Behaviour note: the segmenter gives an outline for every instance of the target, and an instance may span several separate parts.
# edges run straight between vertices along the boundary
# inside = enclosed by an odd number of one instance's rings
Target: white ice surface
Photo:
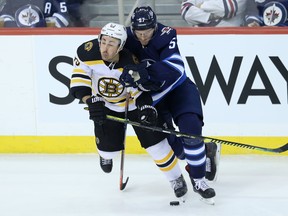
[[[188,176],[184,170],[184,161],[180,163],[189,188],[187,202],[178,206],[169,206],[170,201],[176,200],[168,182],[148,155],[126,155],[125,163],[124,178],[131,177],[124,192],[119,190],[119,176],[120,156],[115,159],[112,173],[108,174],[102,172],[99,166],[99,157],[95,154],[53,155],[29,154],[17,155],[13,154],[9,155],[3,154],[0,157],[0,216],[113,216],[131,215],[164,216],[262,216],[287,216],[288,194],[288,157],[278,156],[261,156],[257,155],[241,156],[222,156],[218,179],[215,183],[209,183],[215,188],[217,195],[215,199],[216,204],[212,206],[202,203],[193,191]]]

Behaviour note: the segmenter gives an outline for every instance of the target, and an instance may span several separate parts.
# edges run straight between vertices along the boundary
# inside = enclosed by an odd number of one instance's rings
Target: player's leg
[[[167,135],[163,133],[150,131],[151,130],[144,130],[138,127],[134,127],[135,132],[140,142],[142,147],[145,148],[148,153],[153,159],[155,163],[159,168],[165,176],[170,183],[174,191],[175,196],[179,198],[184,201],[186,196],[184,196],[187,192],[187,186],[183,176],[182,177],[182,172],[178,163],[178,160],[173,151],[169,145],[166,137]],[[162,125],[163,121],[162,123],[161,118],[158,122],[158,126]]]
[[[170,183],[174,191],[176,197],[183,197],[187,192],[187,186],[183,176],[177,159],[168,143],[167,139],[165,139],[160,142],[154,145],[147,148],[146,149],[149,155],[153,158],[155,163],[158,167],[163,173],[166,177]]]
[[[221,151],[221,145],[213,142],[207,142],[206,144],[205,142],[206,156],[206,172],[205,176],[207,180],[212,181],[216,181],[218,172],[220,159]]]
[[[215,143],[209,142],[210,143],[205,143],[206,155],[206,172],[205,176],[207,180],[212,181],[216,181],[218,168],[220,157],[220,145]],[[185,156],[183,147],[184,143],[183,144],[183,139],[174,135],[168,135],[167,137],[169,145],[170,145],[178,159],[183,160],[185,159]],[[165,104],[165,101],[157,105],[158,113],[163,119],[165,123],[163,127],[169,129],[175,130],[172,117],[171,114],[167,108],[168,108],[167,104]]]
[[[195,84],[189,79],[173,90],[172,95],[170,92],[169,99],[169,109],[172,115],[176,125],[178,126],[180,132],[198,135],[202,135],[203,117],[201,102],[200,98],[200,94]],[[182,138],[183,140],[183,146],[185,155],[185,159],[187,163],[187,170],[189,174],[193,187],[194,191],[200,194],[204,198],[211,198],[215,196],[215,192],[213,188],[210,188],[206,182],[205,176],[206,168],[206,155],[205,146],[203,140],[199,139]]]
[[[215,196],[215,192],[213,188],[209,187],[205,180],[206,166],[206,154],[205,145],[202,139],[197,139],[183,138],[185,158],[187,163],[186,169],[188,172],[193,186],[193,190],[199,194],[199,195],[205,199],[213,198]],[[202,126],[201,121],[197,115],[192,113],[188,113],[182,115],[178,117],[177,122],[180,130],[184,133],[197,134],[201,135],[201,128]]]
[[[112,171],[113,165],[113,158],[118,155],[120,151],[124,148],[123,139],[124,141],[124,129],[123,124],[117,122],[109,121],[105,121],[105,123],[99,128],[100,126],[95,123],[94,124],[94,128],[96,143],[96,147],[98,151],[98,153],[100,157],[100,166],[102,170],[106,173],[110,173]],[[119,113],[114,112],[110,111],[109,115],[111,115],[122,117]],[[113,136],[111,136],[111,131],[113,131]],[[100,134],[99,130],[101,130]]]
[[[173,125],[173,120],[171,114],[167,108],[169,108],[165,105],[165,101],[163,101],[163,102],[156,106],[159,116],[163,119],[164,123],[163,127],[168,129],[175,130],[174,123]],[[185,158],[183,147],[183,140],[179,138],[174,135],[168,135],[167,138],[168,142],[178,159],[182,160],[186,159]]]
[[[98,153],[100,158],[100,166],[102,170],[106,173],[110,173],[112,171],[113,165],[113,158],[118,155],[120,151],[109,152],[107,151],[102,151],[98,149]]]

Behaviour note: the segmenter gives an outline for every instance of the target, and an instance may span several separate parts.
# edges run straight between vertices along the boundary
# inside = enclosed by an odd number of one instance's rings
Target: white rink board
[[[186,57],[194,58],[204,84],[213,58],[217,60],[220,69],[227,84],[235,58],[242,59],[236,81],[228,104],[217,80],[213,79],[210,91],[203,106],[205,119],[204,134],[210,136],[287,136],[288,127],[287,102],[287,76],[288,61],[287,57],[288,43],[287,45],[288,35],[178,35],[178,42],[182,56],[185,62],[188,75],[193,79]],[[0,121],[6,123],[0,125],[0,135],[23,135],[88,136],[93,135],[93,124],[88,118],[88,113],[83,110],[84,105],[79,105],[76,100],[66,104],[58,104],[50,101],[50,96],[56,97],[62,103],[68,95],[68,88],[59,79],[69,80],[73,66],[69,63],[73,58],[77,47],[82,43],[93,38],[93,35],[32,35],[12,36],[1,36],[0,45],[2,52],[0,52],[0,68],[1,72],[0,89],[2,100],[0,111]],[[273,104],[269,96],[249,95],[244,105],[238,102],[245,86],[251,78],[251,69],[257,60],[258,67],[263,66],[264,72],[253,77],[252,89],[258,89],[267,90],[263,83],[264,78],[266,83],[270,83],[269,92],[274,91],[280,103]],[[282,64],[281,72],[286,74],[286,79],[281,74],[270,58],[279,60]],[[134,135],[130,127],[127,135]]]
[[[231,98],[230,104],[228,104],[220,87],[218,80],[214,79],[209,93],[205,105],[203,106],[206,125],[204,128],[206,134],[216,135],[257,136],[287,136],[288,128],[287,122],[288,118],[287,112],[288,96],[287,86],[288,82],[288,63],[286,51],[288,47],[287,40],[287,35],[193,35],[189,36],[178,36],[178,42],[182,56],[194,56],[204,84],[213,58],[216,58],[227,85],[229,79],[234,61],[236,57],[243,59],[240,65],[239,72]],[[251,89],[273,89],[281,104],[273,104],[267,94],[263,96],[250,95],[245,104],[237,104],[246,83],[251,80],[252,68],[255,64],[259,67],[263,66],[264,72],[261,72],[261,77],[258,72],[253,78],[253,84]],[[269,57],[280,60],[286,69],[281,71],[287,75],[284,78]],[[187,61],[185,61],[188,75],[194,80],[191,74]],[[270,86],[264,86],[263,82],[272,84]],[[262,74],[266,74],[268,79],[264,78]],[[260,64],[258,64],[257,59],[258,57]]]

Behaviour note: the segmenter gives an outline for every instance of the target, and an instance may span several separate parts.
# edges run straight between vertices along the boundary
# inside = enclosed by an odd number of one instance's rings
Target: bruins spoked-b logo
[[[102,78],[98,80],[98,91],[102,96],[110,98],[115,98],[121,95],[124,90],[124,88],[122,84],[117,79],[113,78]]]
[[[38,7],[34,5],[28,4],[21,7],[17,10],[15,14],[15,18],[16,22],[19,27],[33,27],[37,25],[39,22],[44,20],[44,16],[42,12],[39,7]]]

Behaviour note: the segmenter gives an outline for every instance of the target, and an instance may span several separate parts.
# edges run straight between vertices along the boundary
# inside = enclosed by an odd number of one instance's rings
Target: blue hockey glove
[[[131,86],[135,88],[136,87],[140,84],[147,82],[149,80],[149,76],[148,71],[146,68],[147,64],[145,63],[137,65],[128,65],[123,68],[123,71],[120,77],[120,81],[122,85],[127,86],[125,87]]]
[[[156,109],[153,106],[149,105],[144,105],[139,108],[139,112],[138,114],[140,123],[146,126],[155,126],[157,123],[158,114]]]
[[[139,84],[138,86],[141,91],[159,91],[164,83],[163,81],[163,83],[159,82],[156,82],[149,80],[148,81],[142,84]]]

